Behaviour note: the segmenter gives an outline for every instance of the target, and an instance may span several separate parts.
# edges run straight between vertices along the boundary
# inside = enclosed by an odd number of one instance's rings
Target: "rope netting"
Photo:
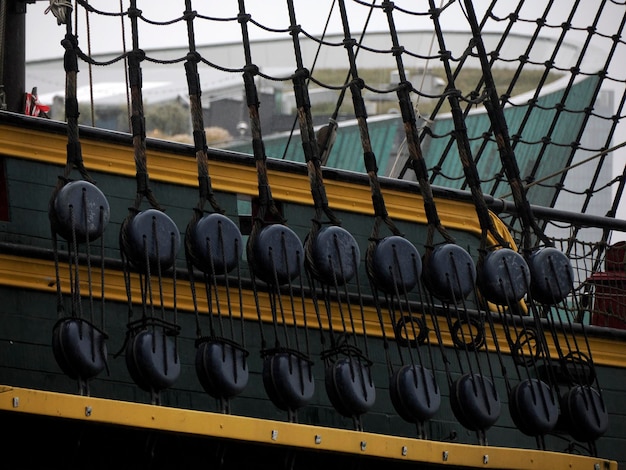
[[[622,169],[612,148],[623,144],[613,141],[624,111],[626,72],[617,57],[623,56],[625,48],[623,2],[606,0],[600,2],[572,1],[565,7],[554,2],[495,1],[476,4],[479,31],[484,39],[501,107],[505,110],[511,144],[530,203],[597,215],[615,215],[623,186]],[[484,80],[467,18],[460,1],[439,2],[438,8],[417,7],[411,2],[368,2],[356,0],[347,4],[352,30],[360,33],[355,52],[364,99],[370,115],[394,113],[398,110],[395,98],[400,86],[407,92],[420,120],[419,138],[432,185],[466,189],[467,183],[459,161],[448,97],[453,94],[459,101],[468,131],[469,145],[485,194],[510,199],[505,169],[494,156],[498,147],[482,102],[487,98]],[[147,3],[134,10],[122,1],[114,11],[106,3],[78,0],[77,5],[99,20],[129,32],[129,17],[137,17],[140,38],[165,37],[180,38],[181,45],[144,51],[145,81],[158,81],[159,69],[149,70],[151,64],[179,69],[180,80],[172,80],[169,92],[185,91],[181,64],[188,59],[184,41],[186,23],[193,20],[195,32],[204,31],[194,55],[199,67],[202,88],[214,99],[229,93],[239,101],[243,92],[228,90],[228,85],[244,71],[240,21],[248,21],[252,55],[260,57],[257,78],[261,90],[271,90],[276,100],[282,94],[282,109],[289,109],[288,99],[293,100],[289,87],[298,64],[290,50],[292,34],[301,35],[303,65],[311,71],[307,80],[314,95],[326,97],[316,108],[316,96],[312,101],[318,124],[355,119],[349,105],[341,102],[351,83],[349,67],[343,57],[346,45],[342,37],[339,10],[333,1],[324,2],[313,16],[305,4],[295,4],[299,25],[290,25],[286,7],[281,3],[272,8],[253,5],[243,19],[234,5],[200,5],[186,11],[182,2],[177,16],[165,17],[163,11]],[[384,175],[414,179],[410,154],[400,136],[394,145],[386,148]],[[77,53],[97,78],[102,67],[127,60],[130,53],[89,54],[79,47]],[[89,51],[127,50],[126,45],[95,44],[96,32],[88,33]],[[433,25],[435,17],[446,35],[446,50],[439,50]],[[324,160],[328,166],[345,167],[345,155],[329,153]],[[386,12],[392,8],[398,27],[391,35],[387,29]],[[406,78],[400,84],[395,66],[398,55],[404,59]],[[275,46],[277,53],[259,52],[271,42],[286,46]],[[454,79],[451,86],[442,63],[449,62]],[[221,50],[202,46],[202,41],[228,45]],[[86,21],[82,28],[96,29],[95,21]],[[515,216],[507,222],[514,228],[520,227]],[[298,146],[297,139],[289,139],[284,144]],[[206,126],[222,126],[217,120]],[[78,23],[83,15],[75,14]]]
[[[106,66],[125,63],[134,52],[126,44],[96,43],[97,28],[122,28],[121,40],[131,36],[130,19],[138,21],[138,45],[144,68],[144,81],[152,86],[167,68],[170,92],[185,95],[183,62],[190,60],[185,38],[197,44],[192,59],[198,66],[201,86],[210,103],[228,97],[241,102],[241,112],[232,125],[245,138],[245,105],[240,77],[245,70],[245,47],[259,60],[255,77],[260,93],[271,93],[282,115],[291,115],[282,131],[294,135],[295,98],[290,90],[295,71],[307,67],[314,124],[332,132],[317,136],[325,165],[346,168],[345,147],[332,153],[332,146],[355,117],[350,105],[342,102],[353,81],[344,49],[353,45],[358,78],[368,115],[398,113],[397,93],[403,93],[418,117],[418,141],[431,185],[470,190],[459,155],[454,115],[450,113],[450,96],[457,102],[456,120],[463,119],[467,130],[463,159],[471,158],[477,170],[477,182],[484,194],[510,201],[515,199],[506,175],[507,170],[497,157],[498,143],[483,103],[491,95],[502,108],[525,195],[530,204],[594,215],[616,217],[625,182],[619,149],[625,144],[616,140],[626,100],[626,71],[618,59],[625,53],[623,2],[612,0],[596,2],[573,0],[565,7],[554,2],[478,2],[475,7],[477,20],[476,31],[483,38],[494,83],[488,90],[463,2],[441,1],[436,8],[401,2],[355,0],[346,4],[354,44],[345,44],[338,4],[333,0],[321,4],[314,15],[305,4],[294,4],[298,24],[291,24],[287,7],[278,1],[269,6],[251,5],[243,17],[236,5],[194,5],[194,9],[161,9],[147,3],[134,7],[121,0],[114,10],[106,2],[76,0],[75,30],[87,36],[88,52],[77,46],[76,55],[89,65],[90,84]],[[378,162],[382,175],[400,178],[415,178],[414,161],[401,128],[393,144],[384,148]],[[609,230],[590,232],[568,222],[554,223],[539,220],[549,237],[563,238],[567,254],[576,249],[577,240],[600,242],[599,254],[611,240]],[[523,237],[519,213],[500,214],[519,244]],[[163,49],[141,49],[156,36],[172,38]],[[288,146],[299,147],[299,138],[283,140],[282,158],[293,158]],[[445,49],[438,47],[435,23],[446,36]],[[301,38],[298,54],[292,54],[292,38],[296,33]],[[385,18],[391,10],[397,26],[390,31]],[[217,114],[206,126],[226,126]],[[248,37],[241,38],[241,21],[248,23]],[[264,124],[267,142],[276,129]],[[356,147],[355,171],[363,171]],[[92,52],[112,49],[124,52],[103,54]],[[223,49],[202,45],[224,42]],[[589,272],[576,275],[581,282],[589,277]],[[264,121],[278,117],[268,111]],[[89,16],[98,16],[98,22],[89,20]],[[599,260],[592,269],[600,269]]]
[[[339,391],[332,404],[361,430],[360,416],[375,403],[363,306],[368,301],[376,307],[390,375],[397,381],[397,402],[429,382],[434,365],[429,342],[439,345],[451,396],[456,392],[459,420],[486,444],[485,432],[499,416],[500,404],[494,391],[496,362],[482,351],[496,351],[501,369],[505,369],[492,319],[499,318],[507,332],[508,352],[521,356],[516,377],[534,394],[533,374],[540,361],[553,361],[545,351],[536,357],[521,344],[525,333],[545,329],[558,344],[558,331],[571,329],[573,344],[556,345],[575,394],[590,393],[595,407],[604,411],[601,394],[594,395],[593,363],[585,330],[573,322],[626,329],[626,245],[612,241],[612,230],[621,226],[608,221],[618,213],[626,172],[619,164],[619,128],[626,99],[626,69],[617,59],[626,51],[624,3],[615,0],[555,2],[467,2],[448,1],[412,2],[328,0],[313,15],[309,2],[231,2],[218,6],[183,2],[177,15],[150,2],[121,1],[115,11],[103,1],[76,0],[73,10],[76,36],[86,29],[87,53],[74,41],[72,53],[89,65],[89,85],[98,84],[98,74],[127,84],[119,94],[129,107],[123,113],[134,134],[137,190],[133,218],[144,198],[156,209],[160,209],[149,188],[145,156],[146,133],[153,127],[143,101],[187,100],[191,114],[188,133],[198,161],[199,199],[190,228],[201,222],[208,201],[213,216],[224,214],[214,197],[208,173],[208,128],[218,126],[234,133],[223,146],[249,145],[258,171],[258,204],[246,250],[257,311],[264,363],[263,380],[271,399],[296,422],[296,410],[312,400],[314,386],[305,297],[310,291],[320,330],[327,315],[330,346],[320,339],[328,390],[353,387],[353,402],[345,402]],[[486,305],[493,300],[474,289],[476,274],[470,254],[454,241],[439,218],[431,185],[469,191],[480,223],[482,257],[491,243],[507,250],[511,244],[497,229],[487,209],[495,207],[525,257],[542,244],[566,254],[574,271],[562,298],[552,291],[541,299],[528,294],[524,310],[518,297],[506,298],[507,308]],[[361,295],[361,283],[346,271],[358,271],[359,250],[330,208],[322,179],[323,165],[368,173],[374,217],[366,258],[369,281],[389,280],[386,290],[372,284],[373,300]],[[288,159],[297,154],[307,165],[315,212],[305,248],[290,230],[271,193],[266,164],[267,156]],[[428,224],[424,259],[416,256],[402,265],[404,235],[387,214],[378,175],[418,181]],[[198,340],[219,338],[223,349],[241,355],[242,372],[247,374],[245,338],[223,338],[215,268],[211,240],[202,238],[196,251],[207,251],[210,260],[201,264],[188,253],[188,268],[203,271],[210,315],[209,336],[201,334],[194,290]],[[164,310],[152,298],[150,271],[156,267],[161,298],[161,263],[145,263],[143,288],[144,308]],[[443,247],[453,269],[440,277],[450,292],[436,292],[434,250]],[[426,435],[421,425],[435,413],[439,402],[419,410],[402,405],[405,420],[416,422],[420,438]],[[96,27],[112,27],[122,28],[121,45],[95,45]],[[471,389],[485,389],[475,404],[486,407],[481,425],[463,411]],[[441,334],[450,334],[460,370],[450,370]],[[267,290],[273,330],[264,329],[259,291]],[[223,383],[236,391],[210,391],[226,401],[246,385],[237,378]],[[174,42],[163,48],[142,48],[155,33]],[[394,332],[401,368],[392,361],[386,334]],[[316,258],[314,250],[326,232],[334,245]],[[434,376],[425,397],[434,402],[440,399]],[[50,2],[55,17],[71,6],[66,2]],[[231,265],[239,269],[239,230],[234,228],[237,240]],[[593,441],[604,432],[602,422],[581,441]],[[377,248],[387,257],[379,274],[374,263]],[[381,124],[388,134],[386,147],[377,143]],[[98,104],[91,92],[92,122],[97,121]],[[341,140],[351,127],[357,132],[350,145]],[[351,245],[338,257],[340,234]],[[426,276],[418,275],[418,259],[432,271]],[[552,399],[558,384],[543,385]],[[220,323],[213,324],[213,294]],[[284,387],[295,394],[291,400],[281,396]],[[353,151],[357,167],[345,167]],[[165,270],[176,263],[173,249]],[[538,438],[551,430],[531,429]],[[306,289],[300,271],[304,269],[310,285]],[[215,252],[226,259],[225,245]],[[378,233],[386,226],[392,237]],[[419,347],[430,348],[422,359]]]

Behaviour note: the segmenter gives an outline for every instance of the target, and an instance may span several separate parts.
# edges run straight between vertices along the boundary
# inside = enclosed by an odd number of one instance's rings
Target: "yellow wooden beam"
[[[61,134],[53,134],[31,129],[0,124],[1,155],[65,166],[67,137]],[[95,171],[129,177],[135,177],[135,167],[132,147],[88,138],[81,138],[84,162],[89,171]],[[193,187],[197,186],[197,165],[194,157],[150,149],[147,152],[147,166],[151,180]],[[209,170],[213,188],[217,191],[254,196],[258,194],[256,169],[250,158],[251,165],[244,165],[215,160],[209,160]],[[329,204],[332,209],[369,215],[373,215],[370,186],[327,179],[325,183]],[[274,199],[311,206],[312,198],[307,175],[268,170],[268,176]],[[479,222],[472,203],[438,198],[436,202],[438,213],[446,228],[460,230],[480,236],[481,232]],[[427,223],[421,195],[387,188],[383,193],[390,218],[423,224]],[[504,225],[497,217],[492,216],[497,229],[510,243],[514,243]]]
[[[152,430],[156,430],[276,446],[282,446],[324,452],[331,452],[399,461],[465,468],[533,470],[555,469],[586,470],[597,468],[604,470],[617,470],[617,462],[599,458],[527,449],[482,446],[424,440],[339,429],[183,409],[72,395],[0,385],[0,410],[11,412]]]
[[[29,289],[56,294],[54,262],[48,260],[0,253],[0,285]],[[602,337],[588,337],[595,364],[626,368],[626,342]],[[107,301],[127,302],[126,289],[122,271],[107,269],[105,273],[105,294]],[[238,316],[240,307],[243,306],[243,315],[247,320],[258,321],[254,293],[250,290],[243,289],[241,297],[243,303],[239,304],[239,296],[230,296],[232,311]],[[194,313],[193,300],[189,282],[177,279],[176,300],[177,310],[182,313]],[[363,311],[368,336],[382,337],[382,333],[376,310],[373,306],[365,305]],[[269,299],[266,293],[259,291],[258,296],[262,321],[272,322],[272,315]],[[167,278],[162,286],[164,295],[164,306],[171,310],[174,305],[173,284]],[[444,346],[452,346],[452,341],[445,318],[442,314],[438,319]],[[310,299],[306,299],[304,308],[309,326],[318,324],[314,306]],[[341,310],[346,313],[347,305],[333,305],[333,326],[337,332],[341,329]],[[60,266],[61,291],[66,294],[70,293],[69,273],[66,266]],[[496,322],[495,329],[501,349],[507,353],[507,342],[503,326]],[[132,274],[131,287],[131,298],[138,303],[141,299],[138,280],[135,274]],[[201,313],[206,313],[206,298],[204,289],[195,289]],[[82,267],[79,276],[81,280],[81,292],[85,295],[89,292],[86,269]],[[297,324],[302,326],[305,318],[299,300],[295,306]],[[558,358],[552,338],[547,337],[551,357]],[[430,342],[437,343],[433,325],[429,324]],[[99,272],[94,272],[92,276],[92,282],[99,286],[100,281]],[[390,324],[386,326],[385,332],[388,337],[393,337],[394,333]],[[221,300],[227,299],[226,292],[222,290],[218,293]],[[488,341],[488,350],[496,351],[492,341]],[[323,327],[327,328],[326,314],[322,313]],[[99,295],[99,289],[94,289],[94,295]],[[357,332],[361,332],[360,325],[356,324]],[[222,304],[223,312],[229,306]]]

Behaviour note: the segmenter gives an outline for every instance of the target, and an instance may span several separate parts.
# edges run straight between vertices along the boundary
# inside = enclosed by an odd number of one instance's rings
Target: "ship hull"
[[[504,378],[495,381],[503,411],[495,424],[485,431],[487,442],[479,442],[475,432],[461,425],[450,404],[449,377],[463,373],[453,366],[446,372],[443,352],[434,354],[434,376],[441,389],[441,408],[424,425],[423,439],[417,439],[416,426],[399,417],[390,399],[386,336],[382,334],[371,298],[363,306],[377,402],[362,418],[363,431],[354,429],[354,421],[337,413],[325,392],[323,345],[319,340],[315,314],[308,312],[315,392],[311,402],[297,411],[297,423],[268,399],[263,380],[263,338],[271,338],[273,330],[269,297],[244,283],[241,299],[244,320],[235,319],[235,328],[245,333],[250,381],[242,393],[230,401],[230,414],[223,414],[222,402],[208,395],[195,375],[196,323],[189,280],[183,256],[179,254],[176,292],[165,286],[164,301],[167,316],[176,311],[180,333],[176,340],[181,373],[175,384],[159,392],[160,405],[151,404],[151,395],[136,384],[123,361],[128,319],[128,291],[119,254],[119,232],[134,195],[134,169],[129,136],[85,131],[83,141],[85,163],[109,200],[112,216],[104,236],[106,333],[108,337],[107,370],[89,382],[89,397],[76,394],[77,383],[61,371],[52,349],[52,331],[59,318],[55,263],[50,239],[49,200],[65,160],[63,126],[6,115],[0,127],[7,213],[0,235],[0,293],[3,324],[0,335],[0,408],[3,422],[24,432],[11,432],[9,447],[26,451],[33,442],[43,443],[42,451],[28,455],[23,463],[70,462],[76,466],[102,455],[101,466],[118,468],[150,462],[158,468],[171,464],[224,463],[224,469],[253,465],[262,468],[285,464],[300,468],[341,463],[372,469],[382,464],[397,469],[418,463],[422,469],[450,465],[466,468],[588,468],[596,463],[601,468],[616,468],[616,462],[626,462],[626,421],[620,401],[626,385],[626,346],[619,332],[597,328],[588,330],[596,371],[610,419],[608,431],[596,444],[599,457],[580,457],[564,451],[578,446],[564,428],[556,436],[546,436],[547,451],[537,451],[535,439],[519,431],[507,409],[507,390]],[[155,191],[182,232],[192,215],[197,192],[193,151],[188,146],[150,142],[148,158]],[[334,171],[327,180],[328,199],[365,251],[372,222],[368,182],[353,175]],[[237,213],[238,196],[252,197],[257,193],[255,168],[247,156],[215,151],[209,164],[217,198],[224,204],[226,215],[241,223],[245,216]],[[312,211],[305,166],[269,162],[273,192],[292,228],[304,239],[310,227]],[[386,199],[391,214],[416,243],[425,239],[426,227],[421,198],[415,184],[385,183]],[[477,246],[480,232],[470,201],[442,191],[437,200],[441,215],[462,244]],[[67,268],[60,269],[61,293],[67,297],[71,287]],[[455,355],[450,334],[444,332],[443,351]],[[501,368],[514,370],[513,358],[505,352]],[[306,332],[301,318],[294,330],[303,339]],[[495,362],[501,355],[493,348],[483,353]],[[324,323],[321,332],[328,335],[330,325]],[[142,298],[135,289],[132,299]]]

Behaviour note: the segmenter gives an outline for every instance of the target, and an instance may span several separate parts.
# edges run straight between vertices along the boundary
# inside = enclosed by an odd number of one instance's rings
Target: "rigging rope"
[[[164,213],[150,187],[150,181],[147,166],[145,116],[142,91],[143,87],[141,63],[146,54],[139,47],[139,37],[138,18],[141,14],[136,5],[136,0],[131,0],[127,11],[131,24],[132,50],[128,55],[128,72],[131,102],[131,125],[135,167],[136,193],[134,203],[120,228],[120,247],[128,304],[128,319],[126,340],[117,355],[126,350],[125,359],[130,375],[139,387],[149,392],[153,404],[161,404],[160,391],[173,385],[180,373],[181,366],[178,354],[178,312],[176,259],[180,243],[180,233],[175,223]],[[132,282],[131,269],[137,272],[141,301],[141,318],[133,320]],[[173,304],[171,321],[166,319],[164,285],[166,272],[170,267]],[[148,210],[139,210],[144,199],[151,205]]]
[[[285,159],[295,128],[295,127],[298,122],[298,116],[294,117],[294,118],[290,133],[283,152],[282,159]],[[319,57],[320,52],[323,44],[319,43],[310,69],[309,74],[306,85],[308,90],[308,84],[310,76],[315,70],[315,66]],[[327,17],[322,34],[322,40],[326,35],[327,31],[336,0],[333,0],[333,4],[332,4]],[[298,25],[298,34],[301,32],[302,28]],[[298,40],[294,37],[294,41]],[[323,165],[324,160],[322,160]],[[300,66],[297,68],[301,68]]]
[[[57,294],[57,313],[59,318],[53,330],[53,350],[59,366],[70,377],[78,380],[80,394],[89,395],[89,381],[104,369],[108,369],[106,354],[104,275],[104,231],[109,219],[109,207],[105,197],[95,185],[84,165],[78,127],[78,107],[76,78],[78,70],[76,51],[78,41],[72,31],[71,6],[62,5],[57,8],[65,8],[65,15],[57,9],[57,14],[66,24],[66,33],[62,43],[64,50],[64,67],[66,78],[65,100],[67,127],[67,147],[66,164],[54,190],[49,206],[49,217],[51,225]],[[66,315],[62,290],[58,236],[67,240],[67,256],[71,311]],[[94,272],[96,267],[92,261],[92,243],[100,237],[99,250],[100,311],[96,313],[94,285],[98,280]],[[73,170],[77,170],[83,179],[73,181],[70,177]],[[81,285],[85,281],[88,295],[81,294]],[[85,356],[76,350],[91,350]],[[86,281],[81,279],[83,269],[86,273]],[[84,342],[80,349],[76,346],[80,341]],[[82,303],[89,305],[86,310]]]
[[[220,18],[198,14],[191,10],[190,1],[186,2],[186,10],[182,16],[168,21],[155,21],[139,11],[133,1],[126,12],[120,0],[120,13],[109,13],[95,9],[85,0],[76,1],[85,8],[88,38],[87,53],[82,52],[71,40],[64,44],[71,50],[66,61],[71,65],[79,58],[91,65],[102,66],[124,60],[129,86],[127,90],[137,169],[138,187],[135,211],[143,198],[147,197],[152,206],[158,206],[148,187],[148,176],[145,158],[145,126],[141,90],[142,73],[140,66],[143,61],[159,64],[177,64],[184,61],[187,73],[192,119],[194,149],[198,163],[199,199],[196,215],[200,216],[207,200],[218,214],[223,212],[214,199],[208,174],[207,147],[200,98],[199,63],[216,70],[233,73],[243,73],[248,109],[252,126],[254,156],[258,174],[260,211],[254,213],[253,237],[266,225],[284,221],[272,197],[267,176],[265,149],[260,127],[259,103],[256,79],[260,77],[277,82],[291,81],[295,91],[304,157],[308,167],[315,210],[314,230],[321,228],[323,215],[334,225],[340,222],[329,208],[322,179],[321,166],[327,162],[328,154],[327,134],[314,134],[307,86],[310,82],[330,90],[340,90],[340,95],[330,125],[336,126],[337,114],[347,88],[351,91],[364,152],[364,160],[371,187],[375,219],[371,240],[380,240],[379,228],[384,222],[394,235],[400,236],[400,232],[388,215],[378,177],[378,170],[368,126],[363,94],[367,91],[381,95],[395,93],[398,98],[408,144],[408,156],[405,168],[413,167],[423,196],[428,225],[427,249],[432,249],[434,230],[439,230],[445,241],[453,242],[441,224],[434,202],[430,185],[445,177],[447,184],[452,181],[464,181],[461,186],[468,185],[476,198],[482,195],[481,184],[489,181],[492,194],[499,190],[504,173],[509,179],[513,175],[513,196],[523,220],[524,228],[532,225],[541,237],[541,230],[533,225],[533,215],[527,213],[529,202],[524,200],[528,189],[534,187],[550,188],[549,180],[583,163],[572,163],[575,152],[594,147],[581,145],[582,129],[595,117],[609,122],[612,126],[603,148],[609,147],[610,140],[622,115],[626,94],[622,95],[618,113],[610,117],[593,112],[590,102],[580,109],[572,109],[568,101],[578,77],[591,77],[596,81],[589,99],[596,100],[603,82],[610,81],[621,85],[625,81],[609,75],[608,64],[617,49],[625,44],[621,38],[596,31],[600,12],[611,3],[605,0],[589,28],[580,28],[571,24],[571,16],[561,25],[547,23],[546,18],[553,13],[551,1],[539,20],[520,18],[521,1],[510,16],[499,18],[495,15],[495,0],[488,6],[480,24],[471,12],[465,12],[473,28],[474,42],[460,55],[444,49],[436,54],[419,54],[400,45],[391,16],[392,11],[417,16],[432,15],[436,26],[440,15],[457,2],[450,1],[435,8],[433,0],[429,11],[412,11],[398,6],[387,0],[380,6],[359,0],[354,3],[370,8],[365,28],[374,9],[383,9],[388,15],[394,45],[389,49],[363,44],[363,37],[357,42],[344,33],[347,29],[345,2],[341,2],[344,41],[337,43],[326,40],[326,26],[320,40],[296,23],[292,0],[288,0],[291,15],[289,28],[275,28],[264,25],[245,12],[243,0],[239,1],[240,11],[236,17]],[[193,25],[198,20],[213,22],[240,22],[244,41],[245,66],[239,68],[209,60],[195,47]],[[292,35],[297,63],[295,73],[284,76],[261,72],[252,61],[248,25],[253,25],[267,32]],[[505,328],[509,345],[520,364],[516,364],[517,375],[536,373],[537,361],[549,358],[546,343],[533,350],[529,343],[540,327],[540,314],[533,308],[531,321],[522,322],[507,313],[515,309],[511,303],[506,309],[498,306],[498,315]],[[479,51],[483,67],[493,68],[498,64],[518,63],[505,93],[498,96],[495,90],[495,80],[486,73],[477,80],[477,84],[470,93],[456,88],[460,74],[469,68],[476,55],[473,50],[486,33],[488,20],[507,22],[504,33],[490,53]],[[124,29],[124,17],[128,16],[132,24],[133,48],[110,60],[98,61],[92,55],[89,20],[91,14],[119,16]],[[446,317],[447,327],[458,334],[455,352],[462,372],[483,374],[484,363],[477,359],[476,351],[486,347],[484,336],[480,339],[466,303],[452,301],[453,306]],[[409,302],[392,301],[408,294],[398,289],[392,293],[385,292],[385,302],[375,299],[378,308],[385,303],[389,308],[388,314],[394,327],[398,349],[403,341],[429,341],[428,337],[420,339],[424,311],[431,314],[438,343],[443,346],[442,335],[436,316],[432,311],[433,303],[420,299],[421,316],[412,314]],[[137,44],[137,21],[152,25],[167,26],[186,21],[190,46],[189,53],[181,57],[148,56]],[[297,357],[308,361],[308,336],[302,349],[297,336],[291,338],[286,327],[303,323],[306,330],[307,315],[294,307],[294,291],[291,284],[283,290],[270,288],[269,302],[273,317],[272,324],[276,346],[291,348],[295,338],[295,351],[307,350]],[[448,88],[441,93],[414,89],[404,73],[403,55],[427,61],[438,59],[443,62]],[[357,74],[356,57],[360,50],[374,54],[380,59],[394,57],[400,73],[400,85],[386,88],[366,82]],[[347,49],[351,71],[342,85],[331,84],[311,75],[322,47]],[[442,103],[447,100],[452,110],[455,129],[450,131],[437,126],[418,129],[416,122],[416,109],[411,100],[411,93],[417,94],[417,103],[423,98],[435,98],[439,100],[431,116],[433,119],[442,109]],[[357,357],[361,352],[347,344],[360,327],[365,334],[365,321],[354,310],[342,312],[340,327],[330,321],[328,327],[332,333],[340,332],[339,339],[333,339],[335,347]],[[577,355],[579,361],[570,363],[572,382],[585,384],[593,365],[589,352],[575,338],[570,342],[564,342],[562,350]],[[513,29],[517,21],[538,25],[522,56],[514,59],[499,56],[506,50],[506,40],[514,35]],[[205,276],[211,336],[224,333],[229,327],[222,324],[222,303],[218,297],[216,276]],[[523,106],[510,98],[522,79],[522,69],[530,65],[544,67],[532,99]],[[612,41],[607,62],[599,72],[582,70],[583,58],[589,54],[588,42],[597,36]],[[571,31],[586,32],[586,39],[571,69],[556,63],[556,49],[564,45],[566,34]],[[143,316],[159,316],[153,296],[162,296],[163,285],[152,286],[150,282],[155,266],[148,265],[145,272],[140,273]],[[484,103],[492,118],[492,127],[480,135],[469,136],[464,122],[476,106]],[[68,156],[76,165],[79,159],[77,107],[68,92]],[[530,58],[530,49],[539,47],[542,27],[561,32],[555,41],[556,47],[545,62]],[[564,91],[555,104],[541,102],[540,95],[547,90],[546,86],[556,72],[566,72],[570,75]],[[499,168],[481,179],[476,166],[485,162],[495,139],[505,157],[512,157]],[[537,157],[523,182],[512,151],[522,149],[523,145],[538,145]],[[555,139],[557,123],[565,117],[578,119],[582,122],[573,143],[559,142]],[[591,197],[604,187],[598,182],[606,153],[625,145],[620,143],[589,158],[600,161],[589,188],[584,193],[583,212],[587,209]],[[568,151],[568,162],[563,172],[551,172],[547,177],[542,167],[552,149]],[[505,106],[521,109],[523,116],[517,132],[509,137],[504,119],[499,115]],[[434,152],[431,178],[421,147],[437,139],[450,139],[442,156]],[[528,132],[531,114],[535,117],[538,111],[551,112],[548,129],[542,138]],[[303,67],[299,39],[300,34],[318,46],[311,72]],[[462,161],[465,175],[456,175],[446,166],[455,141]],[[481,203],[478,209],[481,227],[499,238],[486,209]],[[332,279],[321,290],[324,300],[339,296],[337,279]],[[70,285],[79,286],[77,251],[68,254],[74,261],[74,269],[70,271]],[[548,310],[548,320],[557,332],[558,328],[574,330],[570,325],[559,325],[553,308]],[[408,362],[412,364],[422,363],[419,348],[408,348]],[[389,339],[384,329],[386,319],[381,320],[382,312],[377,310],[382,327],[385,354],[389,354]],[[554,186],[553,202],[560,191],[576,193],[565,186],[562,178]],[[83,313],[78,295],[73,295],[72,304],[78,313]],[[622,176],[614,179],[619,185],[618,192],[621,196],[626,178]],[[574,251],[577,229],[572,231],[569,242]],[[486,316],[495,343],[493,317]],[[615,214],[619,197],[614,198],[611,213]],[[443,364],[448,376],[452,373],[446,358]],[[358,291],[358,303],[362,302],[359,284],[353,288]],[[284,300],[287,293],[292,304],[290,310]],[[263,349],[268,346],[261,327]],[[127,291],[130,292],[130,278],[125,278]],[[530,235],[524,231],[521,238],[526,242]],[[259,293],[255,290],[255,300],[259,309]],[[75,77],[67,79],[70,85],[75,85]],[[387,359],[389,370],[394,369],[391,360]],[[431,49],[437,30],[431,36]],[[356,296],[345,288],[345,295]],[[494,346],[500,356],[500,348],[496,342]],[[505,375],[509,391],[513,388]],[[303,288],[294,284],[295,289],[304,292]],[[402,366],[407,359],[400,354]],[[156,272],[161,276],[160,266],[156,266]],[[472,385],[485,387],[485,382]],[[161,304],[161,319],[165,312]],[[568,362],[565,353],[561,361]],[[129,311],[133,308],[129,297]],[[227,298],[229,312],[231,301]],[[312,296],[319,294],[313,289]],[[218,311],[214,319],[214,308]],[[320,328],[322,322],[318,313]],[[484,84],[486,91],[481,93]]]
[[[564,300],[573,286],[571,265],[565,270],[565,274],[561,273],[562,268],[556,256],[546,258],[547,265],[545,274],[538,270],[535,263],[544,254],[536,251],[533,256],[529,256],[530,243],[528,230],[532,227],[538,237],[551,248],[554,244],[538,227],[534,219],[519,178],[519,170],[515,162],[514,152],[510,145],[506,122],[498,100],[492,74],[486,59],[486,50],[478,28],[477,20],[471,0],[465,0],[464,4],[483,72],[489,99],[485,104],[497,140],[501,158],[507,172],[507,178],[513,191],[516,205],[521,212],[523,230],[527,232],[524,237],[524,248],[531,264],[532,282],[538,284],[544,280],[536,278],[543,275],[555,280],[550,284],[550,300],[542,299],[538,290],[529,290],[530,301],[529,303],[535,317],[539,317],[538,307],[534,303],[535,299],[543,303],[551,327],[553,340],[564,368],[569,368],[572,363],[575,369],[579,366],[575,357],[583,355],[572,326],[570,315],[565,315],[570,334],[562,334],[568,349],[560,347],[557,329],[553,326],[558,322],[561,332],[565,331],[562,315],[556,312],[554,306]],[[606,410],[596,375],[592,380],[584,379],[577,371],[574,383],[588,387],[581,392],[592,404],[586,403],[587,413],[591,407],[598,420],[590,424],[590,430],[573,429],[572,434],[581,433],[592,446],[595,439],[606,431],[602,417]],[[584,325],[581,325],[587,353],[591,354],[590,348]],[[561,397],[561,405],[580,389],[570,389],[566,398]],[[578,412],[569,400],[565,414]],[[565,350],[569,350],[570,362],[561,356]],[[591,388],[591,381],[597,385],[598,391]],[[590,357],[589,364],[592,374],[594,367]],[[564,276],[570,278],[565,282],[560,282]],[[578,302],[574,295],[574,302]],[[597,402],[594,393],[598,396]],[[569,344],[571,338],[573,345]]]
[[[245,62],[243,75],[250,125],[254,158],[257,172],[259,204],[247,245],[247,254],[260,329],[264,385],[269,396],[276,406],[287,411],[289,420],[293,422],[297,421],[297,410],[313,398],[314,385],[303,285],[301,273],[304,255],[299,237],[285,225],[285,221],[272,196],[267,173],[265,149],[261,129],[258,92],[254,78],[261,75],[258,67],[253,63],[248,27],[251,15],[246,12],[245,0],[239,0],[238,20],[240,24]],[[264,280],[267,284],[274,340],[273,347],[268,348],[261,316],[257,278]],[[303,317],[304,335],[304,346],[297,330],[299,314]],[[297,292],[301,297],[298,305]],[[280,288],[286,283],[286,288]]]
[[[336,102],[334,110],[329,119],[329,123],[318,131],[317,139],[320,149],[321,161],[322,165],[326,165],[330,156],[336,137],[338,127],[337,122],[339,111],[344,99],[346,91],[349,85],[351,74],[350,70],[345,79],[338,98]],[[362,30],[360,38],[356,45],[356,50],[354,54],[355,61],[362,46],[364,38],[376,4],[376,0],[371,3],[365,23]]]
[[[187,226],[185,237],[185,251],[196,321],[196,371],[202,385],[209,394],[219,399],[223,413],[228,413],[230,409],[229,400],[243,390],[247,384],[248,372],[246,360],[248,353],[245,346],[244,307],[241,297],[243,288],[239,260],[241,256],[242,238],[238,228],[226,217],[213,192],[209,172],[207,139],[204,124],[200,82],[198,67],[199,58],[196,48],[193,23],[195,15],[190,0],[185,0],[189,52],[185,66],[189,97],[195,155],[197,163],[198,185],[198,201],[191,220]],[[203,336],[199,314],[194,265],[202,271],[208,312],[209,336]],[[234,318],[236,314],[231,283],[239,294],[239,309],[240,338],[236,340]],[[206,215],[204,208],[208,200],[213,212]],[[233,282],[229,273],[236,269],[236,278]],[[225,306],[220,290],[220,286],[224,290]],[[224,316],[228,321],[228,326],[224,325]]]

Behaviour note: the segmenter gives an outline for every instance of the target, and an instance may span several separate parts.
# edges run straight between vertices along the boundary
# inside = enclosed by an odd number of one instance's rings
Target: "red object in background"
[[[24,114],[37,117],[49,117],[48,113],[50,110],[50,106],[44,105],[38,101],[37,88],[33,88],[31,93],[25,93],[25,103]]]
[[[605,272],[596,272],[586,280],[595,286],[591,324],[593,325],[621,329],[626,329],[626,242],[621,241],[607,248],[605,259]]]
[[[606,271],[626,271],[626,241],[620,241],[611,246],[607,248],[605,259],[605,267]]]
[[[591,322],[592,325],[622,329],[626,329],[626,272],[618,271],[602,272],[593,274],[587,281],[595,285],[595,290]]]

